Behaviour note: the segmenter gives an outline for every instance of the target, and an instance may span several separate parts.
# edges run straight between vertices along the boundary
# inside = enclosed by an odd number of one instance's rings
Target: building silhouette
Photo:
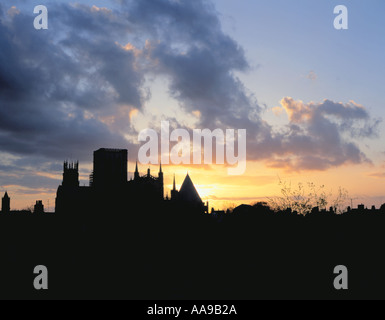
[[[43,214],[44,212],[44,208],[43,201],[41,200],[37,200],[35,205],[34,206],[34,214]]]
[[[144,196],[151,200],[151,199],[157,201],[164,200],[164,180],[162,168],[161,164],[158,173],[158,177],[152,176],[151,172],[149,167],[146,175],[140,176],[138,165],[136,162],[135,174],[134,172],[134,178],[128,182],[128,186],[131,192],[132,192],[141,198]]]
[[[208,212],[208,203],[204,204],[195,187],[188,173],[179,191],[176,188],[176,180],[174,175],[173,188],[171,194],[171,201],[175,203],[183,204],[194,207],[206,213]]]
[[[67,161],[64,162],[63,175],[63,180],[62,185],[65,187],[79,187],[79,175],[78,170],[79,166],[78,162],[74,163],[70,163]]]
[[[4,197],[2,199],[2,213],[10,213],[10,197],[9,197],[7,192],[5,192]]]
[[[63,168],[63,180],[57,191],[55,213],[66,213],[82,211],[92,212],[93,211],[137,211],[150,206],[155,207],[165,203],[169,204],[188,205],[189,207],[201,212],[207,212],[207,208],[202,201],[188,173],[179,192],[176,189],[174,176],[174,187],[171,193],[171,200],[164,200],[164,176],[161,164],[157,176],[152,175],[149,167],[145,175],[141,175],[137,163],[135,168],[134,177],[127,181],[127,150],[123,149],[109,149],[103,148],[94,152],[93,170],[90,176],[90,186],[80,186],[79,181],[79,162],[70,163],[65,160]]]
[[[101,188],[123,186],[127,181],[127,150],[111,149],[100,149],[94,152],[94,169],[91,175],[90,180],[90,186],[97,188]]]

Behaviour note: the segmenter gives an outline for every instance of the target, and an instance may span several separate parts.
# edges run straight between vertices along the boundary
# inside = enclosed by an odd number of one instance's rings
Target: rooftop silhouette
[[[4,279],[0,291],[0,298],[36,298],[36,291],[26,289],[33,267],[45,263],[54,277],[47,297],[55,299],[283,299],[385,298],[383,288],[385,284],[385,261],[380,258],[384,243],[385,205],[378,209],[360,205],[339,215],[333,207],[326,210],[315,207],[306,217],[289,208],[275,212],[266,203],[260,202],[253,205],[240,205],[232,210],[208,212],[208,205],[203,203],[188,173],[177,191],[175,174],[170,198],[164,198],[164,173],[161,166],[154,176],[149,168],[146,174],[140,174],[140,165],[136,164],[133,178],[128,180],[126,174],[126,150],[100,149],[94,153],[94,168],[89,187],[79,185],[79,163],[65,161],[63,167],[63,180],[57,191],[56,214],[44,215],[44,205],[39,199],[32,210],[18,213],[10,211],[10,196],[6,191],[2,200],[2,213],[0,217],[0,249],[3,254],[0,273],[13,275]],[[353,273],[348,292],[341,294],[332,289],[333,267],[345,264]]]
[[[79,186],[79,164],[64,162],[63,175],[63,183],[58,187],[56,201],[56,213],[60,213],[80,211],[111,210],[119,211],[124,210],[134,210],[138,208],[141,203],[154,204],[167,201],[179,206],[186,202],[190,207],[194,207],[197,213],[206,213],[209,207],[203,203],[189,175],[187,175],[180,191],[176,191],[174,182],[174,189],[171,195],[171,199],[164,199],[164,177],[161,164],[157,176],[152,175],[149,168],[146,175],[140,175],[137,162],[133,179],[127,181],[127,150],[102,148],[94,152],[93,172],[90,177],[90,187]]]

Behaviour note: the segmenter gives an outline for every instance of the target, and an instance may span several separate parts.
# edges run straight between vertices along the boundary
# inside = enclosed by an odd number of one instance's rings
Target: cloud
[[[248,93],[239,79],[235,76],[235,72],[249,70],[249,66],[242,48],[231,38],[223,32],[217,13],[209,1],[176,1],[155,0],[151,1],[126,1],[128,15],[127,19],[131,22],[132,28],[146,35],[147,42],[146,53],[151,62],[149,72],[167,76],[170,82],[170,95],[179,101],[182,108],[189,113],[200,111],[200,126],[207,127],[234,126],[240,119],[244,122],[248,120],[250,114],[259,112],[259,107],[252,95]]]
[[[273,151],[273,156],[268,159],[268,164],[275,168],[284,168],[288,170],[325,170],[331,167],[336,167],[345,164],[358,164],[370,161],[360,149],[355,139],[371,138],[376,137],[380,120],[371,118],[367,110],[362,106],[352,101],[346,104],[325,100],[319,103],[297,101],[289,97],[284,97],[280,103],[289,117],[289,124],[282,132],[273,134],[275,139],[279,139],[280,143],[277,150]]]
[[[217,12],[209,1],[182,1],[155,0],[151,1],[121,1],[122,6],[117,10],[77,4],[50,4],[50,29],[43,32],[34,30],[30,25],[31,15],[14,8],[20,13],[11,17],[2,16],[0,27],[0,42],[2,49],[0,56],[0,145],[5,152],[28,155],[36,154],[59,160],[70,150],[84,160],[85,154],[102,145],[129,147],[126,136],[135,132],[130,123],[130,115],[133,110],[143,111],[144,102],[151,96],[144,86],[145,77],[150,74],[167,75],[170,80],[170,95],[180,102],[181,107],[190,113],[199,112],[202,126],[243,127],[245,121],[249,121],[249,127],[256,132],[258,128],[249,120],[249,114],[258,118],[258,105],[246,91],[241,82],[234,75],[234,71],[245,71],[249,68],[242,48],[222,31]]]
[[[150,61],[150,72],[167,76],[170,82],[170,93],[188,114],[200,114],[198,126],[212,129],[217,128],[247,128],[248,148],[248,160],[265,160],[270,166],[292,170],[323,170],[349,163],[356,164],[370,161],[353,139],[376,136],[379,120],[372,120],[368,112],[364,107],[352,102],[346,104],[338,103],[328,100],[318,104],[307,104],[288,98],[283,98],[281,110],[285,110],[289,117],[289,126],[276,130],[262,118],[263,111],[255,98],[235,75],[238,72],[247,72],[250,68],[242,48],[222,31],[217,12],[207,1],[174,1],[156,0],[152,1],[126,1],[128,19],[132,24],[132,28],[146,34],[147,44],[144,52]],[[317,77],[316,72],[310,72],[308,78],[314,81]]]
[[[218,13],[210,1],[200,0],[121,0],[114,3],[113,9],[77,4],[50,3],[50,29],[37,31],[31,26],[32,13],[0,4],[0,148],[4,153],[21,156],[20,166],[57,163],[71,155],[82,161],[91,161],[92,152],[100,147],[128,148],[131,161],[135,159],[136,144],[128,138],[138,135],[131,122],[134,112],[143,112],[152,92],[146,86],[146,77],[168,78],[170,98],[176,99],[187,117],[193,115],[201,128],[226,128],[247,129],[248,160],[265,160],[270,166],[292,170],[322,170],[347,163],[360,163],[369,161],[354,139],[375,136],[379,120],[372,120],[366,109],[353,102],[344,104],[326,100],[321,103],[305,103],[288,98],[282,99],[282,106],[290,119],[286,127],[276,128],[263,120],[263,109],[237,76],[238,72],[249,72],[250,68],[243,49],[235,40],[223,32]]]
[[[384,179],[385,177],[385,172],[374,172],[376,173],[371,173],[367,175],[370,177],[381,179]]]
[[[281,107],[278,106],[276,107],[271,108],[271,110],[275,116],[279,117],[281,115],[286,111]]]
[[[81,159],[86,159],[93,150],[102,145],[126,147],[130,145],[123,136],[131,131],[129,116],[125,117],[133,108],[140,109],[146,97],[142,87],[144,79],[142,73],[136,71],[135,53],[116,44],[114,40],[102,33],[104,23],[111,28],[119,24],[109,12],[78,6],[51,5],[50,10],[51,21],[49,31],[38,31],[30,26],[31,17],[22,12],[16,15],[2,17],[0,23],[0,44],[2,49],[0,53],[0,146],[2,150],[15,154],[28,155],[42,155],[49,159],[62,159],[70,153],[75,153]],[[93,29],[81,29],[82,24],[86,22],[92,24]],[[108,126],[102,120],[106,117],[112,117]]]

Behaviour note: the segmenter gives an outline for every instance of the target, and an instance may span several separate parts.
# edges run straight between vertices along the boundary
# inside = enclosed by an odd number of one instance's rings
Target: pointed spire
[[[162,173],[162,163],[160,161],[160,168],[159,173]]]
[[[140,175],[139,177],[138,162],[137,160],[136,162],[136,166],[134,176],[134,180],[135,180],[139,179]]]
[[[173,191],[176,191],[176,178],[174,173],[173,187]]]
[[[186,201],[193,202],[202,203],[202,201],[189,175],[188,173],[180,189],[179,194],[180,199]]]

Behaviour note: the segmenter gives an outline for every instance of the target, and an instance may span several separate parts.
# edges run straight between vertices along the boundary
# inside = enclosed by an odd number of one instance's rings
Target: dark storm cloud
[[[72,4],[59,4],[52,8],[50,4],[50,14],[53,19],[58,19],[61,24],[62,22],[62,27],[66,27],[70,26],[70,33],[72,30],[74,34],[85,35],[91,35],[98,38],[103,39],[115,38],[119,36],[125,36],[126,34],[132,32],[128,22],[125,18],[122,12],[112,10],[105,8],[99,8],[95,6],[90,6],[79,3],[74,3]]]
[[[50,159],[62,159],[70,153],[75,153],[80,158],[89,160],[91,151],[103,145],[127,147],[129,143],[122,137],[121,130],[130,131],[129,119],[120,123],[120,127],[108,126],[101,121],[104,117],[117,117],[122,113],[126,113],[132,108],[142,108],[142,88],[143,75],[134,70],[134,53],[120,46],[107,36],[102,36],[100,31],[105,22],[101,18],[107,13],[75,6],[53,6],[49,31],[37,31],[32,26],[33,17],[22,13],[11,15],[2,14],[0,26],[0,150],[18,154],[43,155]],[[92,29],[77,33],[80,21],[94,21]],[[84,113],[92,110],[92,114]]]
[[[131,50],[118,43],[119,38],[126,37],[131,32],[124,18],[118,14],[106,9],[94,7],[90,8],[83,5],[62,5],[55,9],[54,14],[58,22],[57,30],[66,30],[66,37],[57,44],[71,52],[71,59],[80,70],[80,79],[86,83],[83,95],[79,95],[80,101],[72,101],[85,108],[105,108],[107,113],[112,113],[114,109],[114,103],[120,103],[141,109],[145,96],[142,88],[144,79],[143,71],[137,70],[136,64],[135,50]],[[81,83],[77,83],[77,90],[85,86]]]
[[[247,120],[253,111],[259,120],[257,104],[247,95],[242,83],[233,75],[234,71],[246,71],[248,67],[243,51],[234,40],[222,32],[218,16],[211,4],[206,1],[127,1],[119,11],[80,5],[50,5],[50,31],[36,31],[31,26],[33,17],[22,13],[11,16],[2,15],[0,42],[2,49],[0,59],[0,80],[2,85],[0,95],[0,145],[4,151],[30,155],[34,153],[61,160],[68,150],[82,158],[93,149],[101,145],[123,146],[125,142],[121,135],[131,131],[126,109],[133,108],[141,109],[148,94],[142,84],[146,73],[168,75],[171,81],[170,91],[187,111],[201,110],[203,125],[209,127],[213,125],[243,127],[246,121],[253,130],[262,122]],[[125,45],[131,39],[149,40],[143,46],[142,51]],[[99,120],[113,117],[115,126],[108,126]],[[92,117],[87,117],[85,110],[91,112]]]

